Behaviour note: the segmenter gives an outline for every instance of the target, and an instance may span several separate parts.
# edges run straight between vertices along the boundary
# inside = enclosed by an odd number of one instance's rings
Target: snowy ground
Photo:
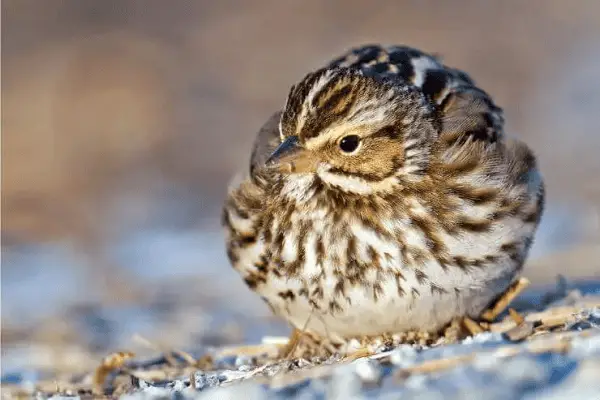
[[[286,332],[282,326],[271,320],[245,321],[235,316],[207,325],[206,331],[193,341],[180,335],[188,329],[187,324],[203,324],[189,316],[202,314],[190,302],[180,301],[173,310],[167,305],[157,318],[162,319],[173,313],[163,332],[173,343],[187,343],[184,351],[138,337],[138,342],[146,341],[147,350],[134,356],[123,354],[105,358],[108,348],[115,350],[114,343],[125,344],[114,337],[111,344],[98,343],[103,318],[98,310],[80,310],[79,323],[75,327],[79,333],[90,331],[87,339],[72,339],[67,329],[52,335],[46,332],[36,345],[13,346],[9,351],[3,351],[3,396],[36,395],[40,398],[58,397],[88,397],[101,392],[114,396],[133,399],[192,398],[208,399],[319,398],[345,399],[352,398],[371,398],[474,399],[485,395],[486,399],[600,399],[600,298],[600,281],[569,285],[562,281],[555,287],[529,289],[511,305],[526,319],[518,325],[510,316],[502,315],[490,330],[454,343],[443,343],[430,347],[403,345],[394,349],[383,349],[377,354],[352,360],[335,357],[319,360],[283,360],[268,359],[275,348],[268,344],[260,345],[264,356],[256,353],[256,345],[251,356],[247,347],[236,347],[241,343],[260,343],[260,333]],[[33,369],[19,364],[18,360],[35,359],[36,355],[47,360],[46,366]],[[52,349],[62,354],[62,363],[49,355]],[[230,320],[236,320],[240,326],[231,325]],[[33,338],[27,337],[23,343],[31,343]],[[123,337],[132,334],[122,332]]]

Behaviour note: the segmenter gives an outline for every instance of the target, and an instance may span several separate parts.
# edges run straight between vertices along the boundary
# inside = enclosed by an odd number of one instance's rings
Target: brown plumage
[[[249,287],[261,296],[276,314],[315,337],[342,345],[355,338],[391,335],[412,330],[436,332],[458,316],[476,317],[516,278],[522,267],[543,210],[543,183],[533,155],[524,143],[504,136],[502,111],[464,72],[445,66],[432,56],[412,48],[367,46],[353,50],[304,78],[290,90],[285,106],[268,120],[257,136],[247,173],[231,187],[223,212],[228,256]]]

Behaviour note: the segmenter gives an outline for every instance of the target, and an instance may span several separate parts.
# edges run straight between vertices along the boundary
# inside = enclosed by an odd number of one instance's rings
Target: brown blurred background
[[[60,311],[71,304],[110,304],[158,297],[158,285],[179,279],[195,282],[190,296],[201,298],[211,291],[230,309],[261,309],[226,263],[218,222],[220,202],[232,173],[245,161],[255,132],[272,112],[282,105],[290,85],[307,73],[350,47],[371,42],[410,45],[441,54],[447,64],[464,69],[505,109],[509,131],[529,143],[538,155],[547,184],[549,204],[527,271],[536,283],[551,282],[558,272],[572,278],[600,277],[600,135],[597,118],[600,107],[600,2],[594,0],[416,1],[263,1],[3,0],[2,5],[2,301],[3,342],[7,326]]]

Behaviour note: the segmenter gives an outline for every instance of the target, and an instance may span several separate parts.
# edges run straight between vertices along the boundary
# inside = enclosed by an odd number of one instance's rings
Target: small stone
[[[521,341],[530,336],[533,332],[534,328],[534,323],[526,321],[521,324],[515,327],[504,333],[505,337],[512,342],[516,342]]]

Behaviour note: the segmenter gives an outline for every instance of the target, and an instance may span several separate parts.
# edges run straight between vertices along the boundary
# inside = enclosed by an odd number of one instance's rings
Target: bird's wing
[[[459,140],[471,138],[476,141],[480,141],[493,143],[503,136],[504,117],[502,109],[496,106],[489,95],[478,87],[468,74],[463,71],[446,66],[435,56],[407,46],[387,46],[369,45],[352,49],[330,63],[329,67],[342,67],[359,69],[365,73],[389,79],[396,79],[419,88],[429,99],[436,109],[441,123],[441,136],[460,134]]]
[[[229,183],[228,193],[223,210],[222,219],[222,224],[226,226],[232,238],[241,237],[255,229],[252,221],[255,216],[261,213],[264,205],[265,193],[268,188],[272,174],[262,167],[271,153],[280,142],[279,132],[280,110],[271,116],[262,126],[256,136],[250,158],[249,166],[238,172]],[[231,239],[229,243],[235,249],[235,240]],[[253,226],[250,230],[249,226]]]
[[[269,156],[281,142],[279,131],[279,124],[281,116],[281,111],[278,111],[271,116],[260,129],[256,137],[254,142],[251,156],[249,169],[250,175],[253,180],[257,179],[261,173],[262,167]]]

